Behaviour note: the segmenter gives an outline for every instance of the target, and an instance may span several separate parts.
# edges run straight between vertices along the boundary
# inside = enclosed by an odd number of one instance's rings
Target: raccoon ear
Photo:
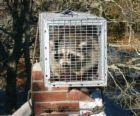
[[[79,45],[79,48],[82,49],[86,47],[87,46],[87,42],[85,40],[83,43],[82,41]]]
[[[91,43],[87,42],[82,42],[79,46],[82,51],[86,51],[86,53],[88,49],[89,51],[92,47],[91,48]]]

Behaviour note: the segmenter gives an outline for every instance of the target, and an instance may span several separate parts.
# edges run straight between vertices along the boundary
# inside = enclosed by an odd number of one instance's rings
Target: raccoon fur
[[[91,36],[80,35],[72,33],[68,33],[59,37],[58,39],[53,39],[55,38],[50,39],[50,61],[51,73],[52,77],[56,77],[60,79],[62,78],[60,77],[74,78],[72,79],[81,78],[86,79],[88,74],[88,76],[96,77],[96,76],[98,69],[98,53],[99,51],[97,38],[94,38]]]

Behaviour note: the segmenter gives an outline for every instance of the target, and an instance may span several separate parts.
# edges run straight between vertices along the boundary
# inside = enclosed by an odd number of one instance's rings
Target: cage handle
[[[73,16],[74,15],[79,15],[77,13],[69,9],[64,10],[66,11],[60,12],[64,15],[69,15]]]

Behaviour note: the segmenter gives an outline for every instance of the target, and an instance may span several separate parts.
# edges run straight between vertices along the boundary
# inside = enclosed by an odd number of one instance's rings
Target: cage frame
[[[44,82],[46,87],[55,87],[53,86],[60,87],[67,87],[65,86],[72,87],[102,87],[107,86],[107,22],[105,18],[99,17],[86,13],[76,13],[73,15],[65,15],[62,13],[56,13],[44,12],[39,14],[39,28],[40,46],[40,63],[43,71],[44,77]],[[77,20],[77,22],[84,21],[81,23],[87,25],[91,25],[90,19],[91,20],[92,20],[92,25],[97,25],[101,26],[101,47],[100,59],[102,59],[101,62],[100,69],[101,67],[101,74],[100,76],[101,80],[88,81],[78,82],[63,82],[61,81],[57,82],[57,81],[52,83],[52,82],[49,81],[50,77],[50,66],[49,47],[49,26],[52,25],[50,26],[59,25],[57,24],[64,26],[64,22],[68,25],[70,20],[73,25]]]

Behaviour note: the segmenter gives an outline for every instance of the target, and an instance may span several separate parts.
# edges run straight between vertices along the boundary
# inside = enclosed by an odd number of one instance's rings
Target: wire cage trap
[[[101,17],[97,17],[89,14],[83,13],[76,13],[72,11],[68,11],[70,12],[54,13],[41,13],[39,16],[39,22],[40,44],[40,58],[41,66],[43,70],[44,74],[45,85],[48,86],[66,86],[79,87],[84,86],[88,87],[97,86],[106,86],[107,84],[107,40],[106,42],[107,36],[106,21],[105,19]]]

